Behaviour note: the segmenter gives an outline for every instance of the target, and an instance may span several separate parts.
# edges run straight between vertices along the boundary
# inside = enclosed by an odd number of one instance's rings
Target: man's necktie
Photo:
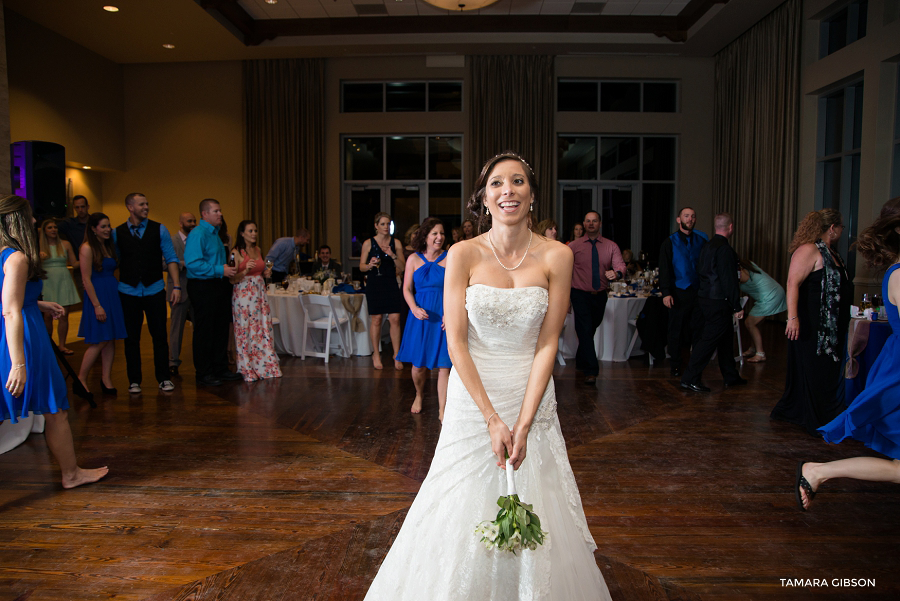
[[[139,225],[132,225],[130,227],[132,231],[132,235],[135,237],[139,237]]]
[[[589,239],[592,244],[592,286],[594,290],[599,290],[601,286],[600,261],[597,246],[599,239]]]

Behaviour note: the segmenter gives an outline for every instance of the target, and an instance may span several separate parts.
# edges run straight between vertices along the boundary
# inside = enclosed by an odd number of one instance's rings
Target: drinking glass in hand
[[[377,256],[373,257],[374,262],[375,274],[377,276],[381,276],[382,274],[380,272],[381,258],[380,256]]]

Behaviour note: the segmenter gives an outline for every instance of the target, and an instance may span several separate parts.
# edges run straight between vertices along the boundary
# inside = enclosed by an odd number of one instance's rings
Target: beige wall
[[[124,145],[123,76],[122,67],[10,11],[6,11],[7,53],[10,94],[10,127],[12,141],[37,140],[55,142],[66,147],[66,162],[89,165],[96,169],[125,169]]]
[[[2,0],[0,0],[0,148],[8,148],[11,141],[9,127],[9,91],[7,71],[5,26]],[[0,152],[0,194],[11,193],[10,155],[6,152]]]
[[[858,218],[860,231],[875,219],[890,194],[892,138],[897,87],[898,61],[900,57],[900,19],[884,24],[894,18],[885,0],[869,0],[866,37],[822,59],[818,59],[819,31],[819,18],[830,13],[832,7],[840,4],[824,0],[805,0],[801,87],[802,94],[801,123],[800,185],[798,207],[798,217],[815,208],[815,192],[818,97],[842,86],[849,81],[862,77],[864,82]],[[871,273],[858,257],[855,283],[857,299],[864,293],[880,292],[880,274]]]
[[[124,95],[126,166],[123,171],[104,173],[102,186],[106,212],[115,224],[125,220],[124,198],[130,192],[143,192],[150,204],[152,218],[165,224],[174,231],[181,212],[190,211],[199,217],[197,208],[200,201],[207,197],[219,199],[231,234],[243,217],[243,134],[240,62],[228,62],[127,65],[124,69]]]

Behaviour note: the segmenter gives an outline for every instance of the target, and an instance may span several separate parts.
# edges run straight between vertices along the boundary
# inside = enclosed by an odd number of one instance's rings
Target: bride
[[[530,166],[515,153],[507,152],[490,159],[481,171],[467,208],[492,228],[475,238],[451,246],[445,277],[444,318],[452,363],[443,425],[430,470],[395,540],[367,594],[366,600],[400,601],[609,600],[609,592],[592,554],[596,547],[588,528],[556,414],[555,392],[551,376],[569,298],[573,257],[567,246],[532,233],[526,226],[537,183]],[[507,453],[516,471],[516,486],[521,500],[532,505],[549,537],[534,551],[509,552],[486,549],[474,532],[480,522],[496,518],[498,497],[506,495],[505,458]]]

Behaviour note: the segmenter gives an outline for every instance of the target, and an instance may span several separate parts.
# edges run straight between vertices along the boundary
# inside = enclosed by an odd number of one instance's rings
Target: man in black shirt
[[[715,236],[701,250],[697,267],[699,279],[698,292],[698,301],[705,323],[699,340],[693,347],[688,367],[681,380],[681,388],[697,392],[710,392],[709,388],[701,383],[700,378],[714,352],[718,350],[718,362],[726,387],[744,385],[748,382],[741,377],[736,367],[732,349],[733,331],[733,318],[742,319],[743,311],[741,306],[737,255],[728,242],[734,232],[733,218],[725,212],[715,216]]]

